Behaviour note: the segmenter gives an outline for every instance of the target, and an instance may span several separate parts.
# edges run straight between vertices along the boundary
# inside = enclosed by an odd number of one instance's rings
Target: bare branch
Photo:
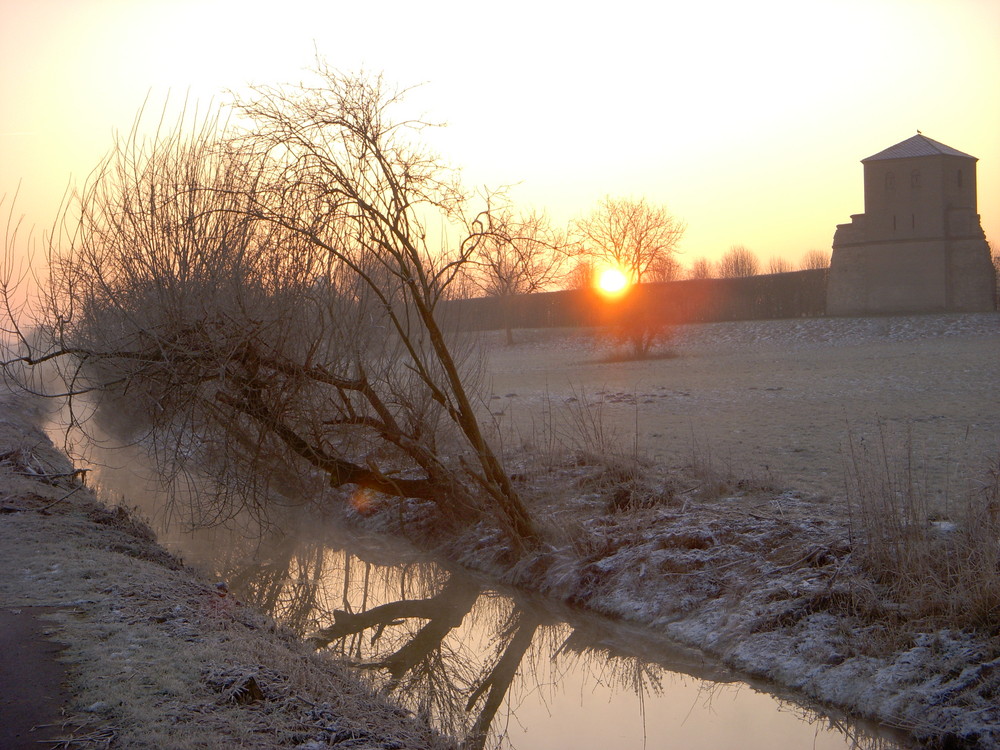
[[[601,201],[591,214],[575,223],[574,230],[580,252],[598,264],[614,266],[627,274],[632,282],[641,283],[659,266],[672,259],[686,230],[685,223],[668,212],[665,207],[649,205],[645,200],[614,198],[608,196]]]
[[[407,138],[425,124],[391,117],[402,93],[388,90],[380,79],[344,76],[319,63],[319,85],[294,88],[258,87],[252,100],[235,102],[249,129],[227,134],[219,117],[170,125],[162,121],[152,139],[140,140],[138,123],[102,163],[78,198],[78,216],[64,226],[63,243],[52,243],[44,314],[37,343],[22,335],[21,351],[7,359],[6,368],[52,366],[72,396],[88,395],[86,408],[71,419],[82,427],[92,417],[100,428],[145,435],[166,477],[209,467],[216,508],[251,504],[266,510],[276,466],[295,467],[306,485],[321,471],[333,487],[353,485],[390,496],[432,499],[447,517],[466,523],[489,516],[507,532],[515,549],[535,539],[534,525],[479,426],[467,388],[471,384],[435,316],[437,303],[467,262],[479,239],[468,238],[449,251],[447,233],[436,246],[428,240],[427,223],[461,231],[474,224],[465,215],[468,200],[451,172]]]

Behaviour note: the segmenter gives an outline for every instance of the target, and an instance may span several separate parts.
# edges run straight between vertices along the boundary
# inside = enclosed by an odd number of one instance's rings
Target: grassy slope
[[[203,581],[156,545],[150,532],[121,510],[108,510],[74,480],[69,463],[31,423],[32,413],[7,395],[0,402],[0,484],[3,488],[0,539],[0,600],[8,607],[43,605],[57,607],[51,637],[65,645],[74,698],[68,709],[66,732],[80,740],[109,741],[108,747],[149,748],[269,748],[356,737],[353,747],[442,748],[450,744],[391,705],[376,698],[342,667],[317,655],[269,619],[216,592],[210,582]]]

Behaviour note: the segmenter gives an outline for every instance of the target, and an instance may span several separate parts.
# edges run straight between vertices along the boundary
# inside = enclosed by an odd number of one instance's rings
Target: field
[[[885,437],[891,451],[912,455],[913,478],[931,500],[946,504],[956,481],[961,481],[967,468],[979,472],[1000,450],[1000,314],[866,318],[812,319],[702,324],[679,327],[659,358],[640,361],[616,361],[614,348],[591,333],[561,329],[520,331],[512,348],[493,343],[487,377],[490,409],[507,440],[534,441],[549,423],[565,435],[584,409],[603,426],[609,444],[626,453],[635,450],[664,466],[711,464],[714,469],[807,494],[835,497],[844,495],[844,468],[852,463],[850,441],[856,456],[871,453],[875,442]]]
[[[1000,315],[984,314],[723,323],[680,327],[659,358],[630,362],[589,332],[526,331],[512,348],[492,343],[488,405],[508,449],[522,464],[558,445],[571,449],[549,491],[561,499],[548,511],[559,529],[579,529],[565,547],[576,564],[558,561],[528,584],[617,618],[641,622],[751,675],[799,690],[802,694],[907,731],[932,746],[1000,747],[997,664],[998,483],[1000,479]],[[619,469],[632,463],[644,477]]]

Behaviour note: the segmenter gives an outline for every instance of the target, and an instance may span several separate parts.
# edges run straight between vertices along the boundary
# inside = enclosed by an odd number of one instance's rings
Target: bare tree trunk
[[[315,487],[317,471],[334,487],[352,486],[386,496],[432,500],[450,520],[466,524],[489,517],[505,531],[516,553],[537,543],[537,528],[478,423],[464,376],[434,314],[439,301],[484,236],[465,215],[466,197],[436,162],[401,137],[405,128],[423,123],[392,123],[388,112],[399,97],[377,82],[351,78],[320,69],[321,86],[290,90],[259,88],[253,102],[240,107],[254,126],[242,136],[220,137],[210,124],[197,131],[163,126],[153,142],[121,141],[81,197],[79,225],[67,227],[69,247],[52,247],[42,346],[22,335],[23,352],[5,363],[10,374],[23,364],[59,363],[72,408],[84,394],[104,405],[95,412],[100,426],[144,437],[167,476],[182,477],[201,461],[215,487],[213,516],[223,517],[248,507],[264,513],[277,476],[297,473],[302,487]],[[424,220],[430,216],[466,236],[456,250],[428,247]],[[72,416],[82,428],[92,415],[90,403]]]

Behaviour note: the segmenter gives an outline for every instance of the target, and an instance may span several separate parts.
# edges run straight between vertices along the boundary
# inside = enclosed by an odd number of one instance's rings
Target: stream
[[[702,748],[904,748],[905,740],[892,732],[816,707],[802,705],[771,687],[749,681],[702,655],[640,629],[544,601],[520,592],[500,589],[464,572],[449,571],[437,562],[379,539],[350,537],[335,533],[319,535],[314,531],[305,535],[268,537],[263,540],[205,539],[192,546],[177,537],[171,545],[187,559],[221,576],[239,600],[263,609],[316,645],[352,662],[375,686],[463,743],[463,749],[503,748],[512,750],[693,747]]]
[[[521,591],[506,589],[463,571],[452,570],[402,542],[341,529],[335,523],[310,521],[282,525],[287,531],[214,527],[187,533],[176,530],[184,522],[173,515],[139,460],[119,461],[114,464],[94,464],[96,483],[107,494],[138,502],[165,546],[189,563],[227,582],[233,597],[264,612],[321,648],[348,661],[377,689],[461,743],[462,750],[619,750],[680,748],[762,750],[785,748],[891,750],[912,747],[904,734],[824,707],[801,702],[803,698],[729,670],[709,657],[642,628],[564,606]]]

